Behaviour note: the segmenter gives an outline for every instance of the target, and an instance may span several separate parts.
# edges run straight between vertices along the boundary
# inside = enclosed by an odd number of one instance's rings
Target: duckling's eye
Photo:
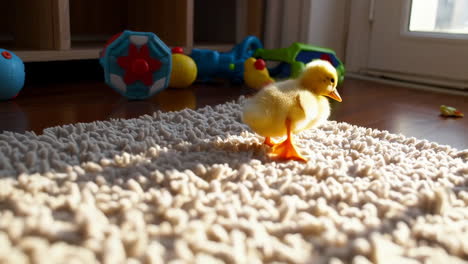
[[[336,81],[334,80],[336,79],[332,78],[330,79],[331,83],[334,83]]]

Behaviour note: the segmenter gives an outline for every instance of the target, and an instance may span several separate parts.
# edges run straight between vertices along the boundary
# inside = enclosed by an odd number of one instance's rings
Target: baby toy
[[[244,80],[247,86],[252,88],[258,90],[270,83],[275,82],[269,75],[268,69],[267,69],[265,61],[261,59],[250,58],[245,61],[244,66]]]
[[[0,49],[0,100],[8,100],[16,97],[24,85],[25,79],[25,69],[23,61],[15,54],[12,52],[4,49]]]
[[[169,87],[178,88],[185,88],[191,85],[195,81],[197,74],[197,66],[191,57],[188,56],[183,53],[183,49],[180,47],[176,47],[172,49],[172,71],[171,71]]]
[[[447,117],[464,117],[464,114],[456,109],[456,108],[450,106],[442,105],[441,104],[440,109],[441,115]]]
[[[304,69],[306,64],[315,59],[320,59],[329,61],[336,69],[338,73],[338,82],[339,84],[343,83],[345,70],[343,63],[338,59],[334,51],[330,49],[314,46],[297,42],[286,48],[268,50],[260,48],[255,51],[254,57],[261,58],[265,60],[269,60],[281,62],[279,65],[269,70],[270,75],[278,79],[291,78],[297,78]]]
[[[105,82],[112,88],[122,95],[130,99],[145,99],[163,90],[168,86],[172,67],[171,52],[169,48],[154,33],[148,32],[137,32],[126,30],[111,38],[106,45],[101,53],[100,63],[104,70],[105,78]]]
[[[254,36],[248,36],[239,44],[233,47],[232,51],[226,52],[221,52],[204,49],[193,49],[191,55],[198,68],[198,74],[197,79],[201,81],[208,81],[214,78],[219,78],[228,79],[234,83],[242,82],[244,71],[244,64],[245,60],[253,56],[254,52],[258,49],[263,47],[259,39]]]

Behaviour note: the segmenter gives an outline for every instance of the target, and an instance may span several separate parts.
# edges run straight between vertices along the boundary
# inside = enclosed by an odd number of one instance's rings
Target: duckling
[[[243,109],[242,119],[252,130],[260,135],[265,137],[265,144],[271,147],[271,152],[269,156],[276,159],[295,160],[304,162],[307,161],[299,152],[294,145],[293,134],[318,126],[327,120],[330,114],[330,106],[328,100],[325,96],[341,102],[342,100],[336,88],[338,80],[337,71],[328,61],[322,60],[314,60],[306,65],[304,70],[300,76],[296,79],[291,79],[270,84],[262,89],[254,96],[246,100]],[[285,140],[280,143],[273,142],[272,137],[282,137],[287,136]]]
[[[266,62],[262,59],[248,58],[244,63],[244,80],[248,87],[258,90],[269,84],[275,82],[269,75],[268,69],[266,67]]]

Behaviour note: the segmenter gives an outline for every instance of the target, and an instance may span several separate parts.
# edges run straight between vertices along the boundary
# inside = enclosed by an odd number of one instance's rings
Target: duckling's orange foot
[[[294,160],[303,162],[307,162],[307,161],[297,150],[290,139],[288,138],[283,142],[272,147],[272,150],[269,155],[271,158],[285,160]]]
[[[277,143],[273,141],[270,137],[265,137],[265,140],[263,144],[264,144],[270,147],[275,147],[273,146],[277,145]]]

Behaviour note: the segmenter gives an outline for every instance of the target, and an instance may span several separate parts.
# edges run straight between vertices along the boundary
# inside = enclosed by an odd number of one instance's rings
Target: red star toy
[[[135,82],[139,80],[143,82],[147,87],[153,83],[153,72],[161,68],[161,62],[157,60],[150,57],[149,49],[147,45],[143,45],[139,50],[134,44],[130,44],[128,56],[124,57],[118,57],[117,64],[125,70],[124,81],[127,85]]]

